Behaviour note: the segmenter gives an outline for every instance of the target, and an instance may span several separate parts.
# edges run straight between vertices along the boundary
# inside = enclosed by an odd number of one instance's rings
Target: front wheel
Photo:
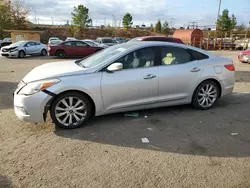
[[[24,51],[20,50],[22,51],[19,51],[18,57],[20,58],[24,58],[25,56],[25,55]]]
[[[215,104],[219,96],[219,88],[217,84],[213,81],[211,81],[209,80],[202,83],[198,86],[193,95],[192,102],[193,107],[204,110],[209,109]]]
[[[58,127],[66,129],[72,129],[77,128],[83,126],[86,121],[91,117],[92,113],[92,105],[88,98],[84,95],[80,93],[76,92],[69,92],[58,96],[52,104],[50,111],[51,117],[53,121]]]

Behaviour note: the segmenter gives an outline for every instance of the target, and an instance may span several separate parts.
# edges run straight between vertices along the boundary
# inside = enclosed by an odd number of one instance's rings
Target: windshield
[[[18,46],[25,43],[27,41],[18,41],[18,42],[11,44],[10,47],[17,46]]]
[[[106,60],[112,58],[112,57],[117,55],[127,50],[132,46],[135,44],[124,43],[126,44],[120,44],[110,47],[99,52],[85,59],[80,62],[83,67],[90,68],[98,65],[102,63]]]
[[[102,39],[103,43],[114,43],[116,42],[112,39]]]
[[[60,40],[53,40],[52,39],[51,44],[58,44],[64,41]]]

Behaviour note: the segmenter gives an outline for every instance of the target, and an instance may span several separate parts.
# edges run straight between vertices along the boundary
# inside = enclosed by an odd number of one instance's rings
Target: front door
[[[24,46],[25,54],[27,55],[31,55],[36,53],[36,43],[34,42],[27,42]]]
[[[93,53],[94,53],[94,48],[93,48],[86,43],[85,42],[77,41],[76,40],[77,54],[79,56],[83,56],[81,57],[86,56],[87,56]]]
[[[202,72],[202,68],[197,65],[199,65],[197,61],[195,61],[187,50],[183,48],[166,46],[160,48],[161,50],[161,64],[159,67],[159,94],[158,98],[159,102],[171,101],[184,99],[191,94],[195,87],[198,82]]]
[[[122,63],[124,68],[120,71],[111,72],[103,71],[101,85],[102,94],[104,105],[105,110],[122,109],[122,108],[133,107],[138,105],[142,105],[157,102],[158,88],[158,67],[154,65],[156,65],[156,52],[155,48],[151,47],[134,51],[115,61],[114,63]]]

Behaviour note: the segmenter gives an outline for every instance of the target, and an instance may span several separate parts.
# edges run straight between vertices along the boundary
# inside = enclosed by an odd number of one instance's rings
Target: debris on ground
[[[126,113],[125,116],[128,117],[139,117],[139,113]]]
[[[154,129],[150,128],[146,128],[151,131]]]
[[[149,142],[148,138],[141,138],[143,144],[144,143],[149,143]]]
[[[232,136],[238,136],[239,135],[236,131],[235,133],[231,133]]]
[[[148,116],[144,116],[145,119],[149,117]]]

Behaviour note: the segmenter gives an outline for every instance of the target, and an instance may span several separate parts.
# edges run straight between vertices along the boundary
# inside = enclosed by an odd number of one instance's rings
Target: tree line
[[[0,37],[4,36],[3,35],[3,31],[7,29],[26,29],[28,24],[33,24],[28,21],[27,17],[30,11],[23,3],[22,0],[17,0],[8,4],[0,4]],[[88,27],[92,26],[92,20],[89,16],[89,9],[81,4],[75,7],[71,13],[73,23],[70,27],[69,20],[65,25],[69,26],[69,30],[72,34],[76,32],[78,28],[82,34],[82,29]],[[236,29],[239,31],[246,31],[247,27],[243,24],[237,26],[237,21],[235,15],[229,16],[229,12],[226,8],[219,17],[216,23],[216,28],[220,31],[222,31],[226,33],[231,32]],[[168,34],[170,30],[168,21],[161,22],[161,20],[158,20],[155,25],[151,24],[149,29],[152,32],[164,34]],[[127,13],[123,16],[122,23],[124,29],[130,29],[133,24],[133,16],[129,13]]]
[[[28,22],[27,18],[29,11],[23,4],[23,2],[19,0],[16,0],[16,1],[5,4],[0,4],[0,36],[2,39],[4,31],[4,30],[9,29],[26,29],[28,24],[31,22]]]

